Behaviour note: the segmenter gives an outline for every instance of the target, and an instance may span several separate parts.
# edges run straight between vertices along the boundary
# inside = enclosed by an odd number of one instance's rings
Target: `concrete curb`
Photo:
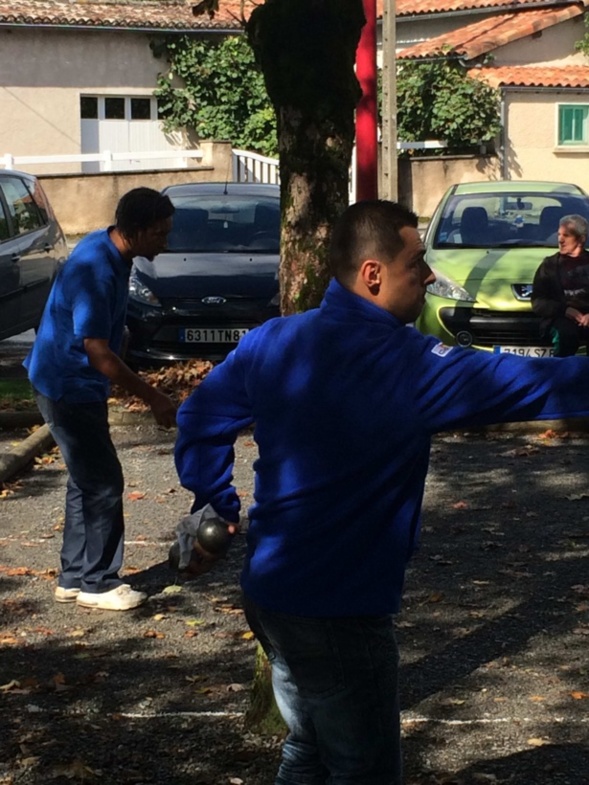
[[[35,457],[52,446],[54,442],[47,425],[43,425],[23,441],[17,445],[9,452],[0,456],[0,483],[4,482],[30,463]]]

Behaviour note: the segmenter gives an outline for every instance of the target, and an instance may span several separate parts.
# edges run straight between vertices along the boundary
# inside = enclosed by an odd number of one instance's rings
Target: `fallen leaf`
[[[527,739],[527,744],[530,746],[538,747],[543,746],[550,743],[546,739],[535,737]]]
[[[458,510],[464,510],[469,509],[469,505],[468,502],[464,501],[459,501],[453,504],[452,503],[452,508]]]
[[[147,493],[137,491],[133,491],[127,495],[127,498],[132,501],[140,500],[145,498],[146,494]]]
[[[143,637],[146,638],[151,638],[160,639],[165,638],[165,634],[161,632],[154,630],[148,630],[143,633]]]
[[[0,692],[7,692],[16,688],[20,688],[21,684],[20,681],[14,679],[9,682],[3,685],[0,685]]]
[[[575,700],[589,699],[589,693],[587,693],[579,691],[575,691],[571,692],[571,697]]]
[[[182,592],[182,587],[178,585],[172,585],[165,587],[162,591],[163,594],[173,594]]]
[[[55,767],[54,772],[57,776],[65,776],[67,779],[80,781],[83,783],[89,779],[94,779],[102,773],[98,770],[93,770],[82,761],[80,759],[76,759],[71,762],[66,764],[61,764]]]
[[[538,435],[538,438],[543,439],[553,439],[558,437],[559,435],[557,432],[552,429],[549,429],[544,432]],[[569,436],[566,433],[562,435],[565,436]]]
[[[252,631],[245,631],[241,636],[242,639],[246,640],[250,640],[254,639],[255,635]]]

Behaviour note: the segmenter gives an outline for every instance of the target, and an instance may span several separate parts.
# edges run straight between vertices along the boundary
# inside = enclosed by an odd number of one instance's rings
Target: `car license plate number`
[[[206,327],[208,328],[185,328],[180,330],[180,340],[189,343],[237,343],[249,330],[247,328]]]
[[[500,353],[513,354],[525,357],[548,357],[553,356],[553,347],[528,346],[494,346],[494,353]]]

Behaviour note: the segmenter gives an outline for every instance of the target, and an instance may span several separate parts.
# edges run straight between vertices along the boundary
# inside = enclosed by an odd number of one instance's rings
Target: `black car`
[[[0,339],[4,339],[38,326],[51,286],[59,268],[67,259],[67,249],[65,237],[48,201],[37,179],[32,175],[11,170],[1,170],[0,175]]]
[[[279,291],[278,276],[280,233],[280,206],[279,187],[274,185],[245,183],[195,183],[171,186],[164,190],[174,204],[173,227],[168,239],[168,250],[151,261],[136,257],[131,272],[127,324],[130,334],[128,360],[137,365],[161,364],[193,358],[220,359],[226,355],[250,329],[279,314]]]

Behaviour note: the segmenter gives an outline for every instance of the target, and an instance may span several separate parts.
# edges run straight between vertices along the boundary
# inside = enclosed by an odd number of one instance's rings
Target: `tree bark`
[[[245,726],[248,730],[267,736],[286,736],[287,729],[275,701],[273,691],[270,664],[260,644],[257,644],[253,683],[251,692],[250,705],[244,720]]]
[[[246,32],[262,71],[270,99],[276,111],[280,167],[282,220],[280,277],[281,309],[284,315],[304,311],[319,304],[329,280],[328,249],[331,226],[348,204],[349,169],[354,139],[354,111],[360,96],[360,89],[354,71],[356,51],[364,19],[362,0],[268,0],[254,10],[246,26]]]

